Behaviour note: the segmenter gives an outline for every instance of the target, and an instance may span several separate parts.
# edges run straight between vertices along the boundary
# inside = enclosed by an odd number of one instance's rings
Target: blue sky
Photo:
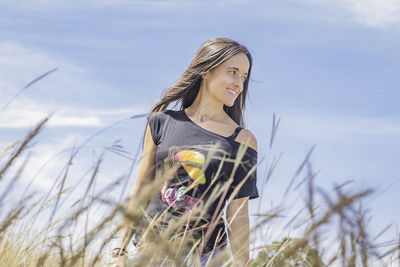
[[[255,200],[252,207],[253,214],[259,205],[266,208],[280,202],[287,186],[310,147],[317,146],[311,158],[314,169],[320,171],[316,183],[326,189],[347,180],[354,180],[350,189],[359,190],[368,187],[376,188],[378,195],[365,201],[373,216],[370,227],[372,232],[377,233],[391,222],[392,227],[384,238],[389,239],[397,233],[400,220],[400,210],[397,204],[400,191],[400,137],[399,79],[400,55],[400,4],[397,0],[354,0],[318,1],[314,0],[268,1],[93,1],[3,1],[0,5],[0,108],[31,80],[54,67],[58,70],[25,91],[0,115],[0,149],[26,134],[27,130],[48,114],[55,112],[47,127],[38,138],[32,150],[31,162],[24,172],[24,181],[29,181],[43,163],[60,151],[81,143],[100,129],[129,116],[145,112],[158,100],[164,88],[176,81],[190,62],[200,44],[213,37],[229,37],[245,44],[253,54],[254,63],[246,112],[248,127],[258,139],[259,159],[265,159],[258,169],[262,202]],[[145,123],[143,119],[123,121],[92,140],[82,153],[81,160],[74,166],[76,174],[82,174],[93,162],[92,154],[120,139],[123,146],[131,155],[135,154]],[[48,190],[68,157],[68,152],[53,158],[37,177],[33,185],[41,190]],[[110,181],[128,169],[130,162],[115,155],[108,155],[99,183]],[[283,153],[275,173],[267,185],[261,188],[268,164],[279,153]],[[273,113],[282,120],[272,149],[268,149]],[[304,191],[295,191],[286,202],[295,203],[304,198]],[[271,234],[266,236],[267,242],[278,237]],[[134,173],[128,183],[133,184]]]

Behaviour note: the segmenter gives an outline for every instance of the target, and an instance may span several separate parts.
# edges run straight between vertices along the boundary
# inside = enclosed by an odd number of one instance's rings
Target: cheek
[[[225,87],[224,88],[228,86],[228,85],[234,81],[235,80],[231,77],[227,75],[221,75],[221,76],[211,81],[210,85],[217,88]]]

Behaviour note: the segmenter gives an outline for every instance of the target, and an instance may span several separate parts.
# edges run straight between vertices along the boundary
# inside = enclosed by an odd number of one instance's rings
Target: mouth
[[[227,88],[227,91],[234,96],[237,96],[238,94],[238,92],[230,88]]]

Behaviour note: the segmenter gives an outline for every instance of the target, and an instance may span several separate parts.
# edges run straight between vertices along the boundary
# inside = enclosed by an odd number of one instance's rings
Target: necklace
[[[209,117],[205,115],[201,115],[200,118],[200,122],[203,123],[209,120],[211,118],[207,118]],[[186,113],[185,110],[184,112]]]

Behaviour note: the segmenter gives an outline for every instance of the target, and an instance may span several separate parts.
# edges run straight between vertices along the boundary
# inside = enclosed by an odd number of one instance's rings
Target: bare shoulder
[[[257,151],[257,140],[253,133],[250,130],[246,129],[242,129],[239,133],[235,140],[237,142],[246,144],[250,147]]]

